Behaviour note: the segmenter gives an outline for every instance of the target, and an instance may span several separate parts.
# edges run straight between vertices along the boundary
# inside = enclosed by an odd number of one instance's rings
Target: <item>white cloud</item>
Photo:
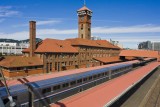
[[[136,25],[138,26],[115,27],[96,27],[92,28],[92,34],[95,35],[104,35],[108,34],[112,35],[116,34],[117,35],[126,34],[129,36],[119,36],[121,37],[115,36],[111,36],[111,38],[124,42],[137,42],[141,41],[150,40],[156,41],[159,36],[149,36],[148,38],[144,38],[144,36],[140,37],[138,36],[134,36],[132,37],[128,35],[133,34],[137,34],[141,35],[141,33],[151,33],[160,32],[160,26],[148,25]],[[63,39],[68,38],[67,35],[72,35],[73,37],[77,36],[78,32],[78,29],[57,29],[51,28],[49,29],[37,29],[37,37],[53,38],[51,37],[55,36],[57,38],[55,39]],[[0,38],[9,38],[20,39],[24,39],[28,38],[29,32],[27,31],[20,31],[22,32],[6,33],[0,33]],[[48,22],[53,22],[54,24],[54,21],[40,21],[39,23],[40,25],[50,23]],[[62,36],[66,38],[62,38],[61,34],[62,35],[64,35]],[[101,38],[105,38],[105,39],[107,38],[103,37]],[[61,36],[58,36],[59,34]],[[56,36],[54,35],[58,35]]]
[[[160,32],[160,26],[156,26],[148,24],[146,25],[139,25],[133,26],[119,27],[98,27],[92,28],[92,33],[98,34],[97,33],[101,34],[105,34],[110,33],[110,34],[123,33],[139,33],[154,32]]]
[[[14,39],[22,40],[30,37],[28,36],[29,34],[29,32],[27,31],[22,31],[22,32],[8,33],[0,33],[0,38],[3,38]]]
[[[45,20],[41,21],[36,21],[36,25],[40,26],[43,25],[52,25],[62,22],[59,20]],[[15,25],[12,26],[14,27],[24,27],[29,26],[29,23],[25,24]]]
[[[49,25],[54,24],[62,22],[58,20],[47,20],[45,21],[37,21],[37,25]]]
[[[111,27],[113,28],[106,27],[108,28],[104,27],[96,27],[92,28],[92,34],[123,34],[128,33],[126,34],[131,33],[149,33],[156,32],[160,32],[160,26],[146,25],[139,25],[137,26],[120,27]],[[50,35],[54,34],[52,35],[65,34],[63,35],[68,34],[76,34],[78,33],[78,29],[68,29],[64,30],[56,29],[41,29],[37,30],[37,33],[40,35]]]
[[[11,10],[14,8],[11,6],[0,6],[0,17],[7,17],[15,15],[18,15],[19,13],[19,11]]]
[[[160,41],[159,37],[160,33],[159,32],[157,33],[132,33],[120,34],[122,33],[116,34],[108,34],[104,35],[102,34],[99,36],[103,39],[105,39],[110,40],[108,39],[116,40],[124,42],[134,42],[145,41],[149,40],[156,41]]]
[[[112,37],[112,39],[117,41],[129,43],[136,43],[134,42],[138,43],[144,41],[148,41],[149,40],[153,42],[159,41],[160,43],[160,39],[159,38],[158,40],[159,36],[147,36],[149,37],[143,36],[138,37],[140,36],[131,37],[129,34],[128,36],[130,37],[122,37],[124,36],[118,37]]]
[[[59,35],[64,34],[64,35],[67,34],[77,34],[78,32],[78,30],[76,29],[65,30],[51,29],[39,29],[38,31],[37,29],[37,34],[40,35],[57,35],[61,34]]]

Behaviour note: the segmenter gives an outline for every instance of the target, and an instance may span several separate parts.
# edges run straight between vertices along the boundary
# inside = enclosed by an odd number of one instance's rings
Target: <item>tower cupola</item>
[[[77,9],[78,19],[78,38],[81,38],[90,40],[91,38],[91,23],[92,11],[86,7],[86,5],[83,6],[83,7],[78,10]]]

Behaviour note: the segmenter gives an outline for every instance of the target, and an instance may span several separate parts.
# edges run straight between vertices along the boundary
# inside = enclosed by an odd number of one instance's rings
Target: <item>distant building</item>
[[[101,38],[97,36],[93,36],[92,35],[91,40],[101,40]]]
[[[4,42],[0,42],[0,46],[16,46],[18,44],[16,43],[12,43]]]
[[[15,43],[5,42],[0,42],[0,52],[3,56],[4,55],[19,54],[17,55],[22,54],[22,50],[26,49],[27,47],[28,49],[29,43],[23,43],[25,44],[21,43],[19,44]]]
[[[152,42],[152,50],[159,51],[160,51],[160,42]]]
[[[152,45],[151,41],[144,41],[146,42],[142,42],[138,44],[138,49],[148,50],[152,50]]]
[[[147,50],[151,50],[160,51],[160,42],[156,42],[147,41],[139,43],[138,48],[139,49]]]

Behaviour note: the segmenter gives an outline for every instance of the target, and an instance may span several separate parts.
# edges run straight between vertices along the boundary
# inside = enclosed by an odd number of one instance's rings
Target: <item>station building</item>
[[[36,22],[34,21],[30,21],[29,24],[30,33],[29,31],[30,39],[30,47],[22,51],[23,52],[23,56],[10,56],[2,57],[0,60],[0,65],[4,74],[6,77],[25,76],[35,74],[44,73],[57,72],[72,69],[76,69],[80,68],[98,66],[106,64],[115,62],[119,62],[121,61],[118,56],[120,52],[121,49],[117,46],[115,46],[109,42],[105,40],[91,40],[91,25],[92,11],[89,9],[84,5],[82,8],[77,11],[78,15],[78,38],[69,38],[64,40],[50,39],[46,39],[36,44]]]

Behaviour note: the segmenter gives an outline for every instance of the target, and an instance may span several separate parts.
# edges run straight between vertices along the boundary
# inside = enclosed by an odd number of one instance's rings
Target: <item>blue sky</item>
[[[77,37],[78,33],[78,28],[77,15],[76,11],[83,6],[83,0],[0,0],[0,38],[7,38],[23,40],[21,39],[27,39],[29,34],[28,22],[31,20],[37,20],[37,37],[44,39],[49,38],[60,39],[73,38]],[[92,24],[92,35],[101,37],[103,39],[108,39],[106,40],[112,39],[118,41],[124,45],[122,46],[136,49],[139,42],[150,40],[151,41],[160,41],[160,0],[86,0],[87,7],[93,11]]]

